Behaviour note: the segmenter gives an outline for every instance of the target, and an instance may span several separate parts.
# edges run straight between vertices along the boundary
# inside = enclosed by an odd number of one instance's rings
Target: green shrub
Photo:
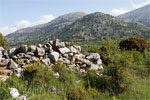
[[[100,54],[101,58],[101,59],[105,65],[108,65],[110,59],[109,54],[109,53],[106,46],[101,46],[103,47],[99,48],[98,53]]]
[[[108,91],[111,93],[115,94],[119,94],[123,92],[128,90],[129,84],[129,80],[128,82],[129,78],[127,77],[129,77],[127,72],[129,71],[127,70],[129,65],[125,58],[122,56],[116,55],[112,57],[110,63],[109,61],[109,65],[106,67],[104,67],[104,71],[99,73],[100,75],[101,76],[97,76],[97,74],[93,71],[88,72],[88,74],[86,76],[87,84],[89,79],[90,85],[92,87],[94,87],[103,92]]]
[[[0,81],[0,100],[4,100],[10,97],[9,90],[7,87],[5,83]]]
[[[6,49],[6,39],[4,39],[4,38],[1,32],[0,34],[0,46]]]
[[[148,44],[146,40],[142,38],[138,37],[131,37],[126,39],[125,39],[121,41],[119,45],[120,47],[120,49],[125,50],[123,49],[128,50],[133,50],[134,49],[140,52],[144,52],[145,49],[148,48]]]
[[[66,82],[70,84],[74,84],[72,83],[76,80],[75,75],[71,70],[72,69],[67,68],[67,65],[62,63],[61,61],[57,61],[56,64],[55,63],[52,67],[54,71],[54,72],[58,72],[60,74],[60,78],[59,79],[64,82],[66,83]]]
[[[74,89],[67,93],[67,94],[68,98],[67,96],[68,100],[87,100],[86,94],[81,87],[79,88]]]
[[[42,66],[40,62],[40,61],[36,62],[35,62],[31,64],[26,65],[25,69],[25,73],[24,74],[25,78],[27,78],[30,79],[28,78],[33,79],[33,76],[34,78],[39,71],[40,71],[40,67]]]

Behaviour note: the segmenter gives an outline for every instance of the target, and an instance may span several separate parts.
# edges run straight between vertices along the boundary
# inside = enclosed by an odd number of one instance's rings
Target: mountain
[[[150,4],[148,5],[147,5],[141,8],[136,9],[127,13],[120,15],[118,17],[127,19],[132,22],[142,24],[148,27],[150,27]]]
[[[42,43],[49,40],[48,36],[49,37],[51,37],[55,38],[55,36],[58,32],[59,31],[60,31],[66,26],[71,24],[78,19],[79,19],[86,15],[85,13],[81,12],[73,12],[75,13],[71,13],[64,15],[61,16],[48,23],[40,25],[34,26],[35,27],[30,27],[18,30],[13,33],[10,34],[5,37],[7,40],[8,45],[11,46],[27,43],[28,44],[32,43],[33,44]]]
[[[140,36],[146,38],[150,38],[150,28],[145,27],[145,26],[134,23],[129,22],[123,19],[106,14],[99,12],[95,12],[97,13],[87,14],[89,15],[81,14],[83,16],[73,18],[66,15],[59,17],[53,21],[49,23],[42,25],[19,30],[5,37],[8,41],[8,45],[10,46],[20,44],[27,43],[31,44],[36,43],[34,44],[46,42],[50,40],[53,40],[57,38],[63,41],[75,41],[79,42],[91,40],[96,40],[102,38],[106,38],[110,37],[114,39],[119,39],[124,38],[130,36]],[[63,20],[66,19],[68,20]]]

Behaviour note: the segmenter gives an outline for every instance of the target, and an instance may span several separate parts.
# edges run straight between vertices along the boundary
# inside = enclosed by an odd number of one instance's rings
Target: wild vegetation
[[[60,73],[60,78],[56,78],[51,70],[47,66],[40,63],[39,61],[28,65],[26,65],[26,70],[23,77],[17,79],[14,75],[5,82],[0,82],[0,99],[11,99],[9,93],[9,87],[13,87],[18,89],[21,95],[27,95],[29,100],[44,100],[42,99],[49,100],[150,100],[150,90],[149,86],[150,82],[150,65],[149,61],[150,57],[150,53],[149,48],[145,48],[142,53],[135,49],[129,50],[124,50],[120,49],[119,42],[109,39],[108,40],[104,40],[93,43],[94,42],[88,43],[84,43],[84,45],[81,44],[84,53],[91,52],[98,52],[101,56],[103,62],[104,69],[96,72],[94,71],[90,71],[86,74],[82,74],[77,71],[73,71],[65,64],[59,61],[54,65],[52,67],[53,70]],[[56,91],[50,91],[52,86],[56,88]]]
[[[6,39],[4,39],[4,35],[3,37],[2,33],[0,33],[0,47],[2,47],[6,49]]]

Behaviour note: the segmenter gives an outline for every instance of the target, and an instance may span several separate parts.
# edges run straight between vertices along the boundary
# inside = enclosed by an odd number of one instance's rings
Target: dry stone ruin
[[[81,51],[81,47],[76,45],[72,45],[68,42],[60,42],[57,38],[55,41],[51,41],[43,45],[39,44],[38,46],[30,45],[31,46],[23,45],[22,45],[18,48],[13,48],[8,50],[8,51],[0,47],[0,79],[2,80],[6,80],[13,72],[18,77],[20,77],[25,69],[25,65],[40,60],[42,63],[48,65],[50,69],[54,63],[55,64],[57,61],[61,61],[66,64],[71,68],[74,68],[78,70],[82,73],[86,73],[87,69],[90,70],[94,70],[103,69],[102,64],[102,60],[100,59],[100,55],[96,53],[90,53],[86,55],[82,54]]]

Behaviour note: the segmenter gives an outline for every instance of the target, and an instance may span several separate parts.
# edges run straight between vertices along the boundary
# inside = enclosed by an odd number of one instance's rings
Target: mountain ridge
[[[51,22],[47,24],[47,26],[40,29],[36,31],[32,32],[20,33],[21,34],[14,33],[9,35],[5,37],[8,41],[8,45],[10,46],[24,44],[32,44],[45,43],[50,40],[60,39],[62,41],[74,41],[79,42],[92,40],[96,40],[102,38],[106,38],[110,37],[113,39],[119,39],[131,36],[140,36],[145,38],[149,38],[150,36],[150,28],[144,27],[146,26],[135,24],[137,23],[132,23],[120,18],[112,16],[112,15],[101,13],[103,12],[96,12],[94,13],[85,15],[83,13],[79,18],[77,15],[73,21],[72,17],[68,17],[71,19],[66,20],[62,20],[58,21],[57,19],[61,19],[61,17],[56,18],[54,22],[54,20]],[[65,16],[66,18],[66,15],[62,16],[64,17]]]
[[[127,19],[132,22],[135,23],[141,24],[146,26],[149,27],[150,27],[150,4],[149,4],[145,6],[134,10],[126,13],[118,16],[118,17]]]

